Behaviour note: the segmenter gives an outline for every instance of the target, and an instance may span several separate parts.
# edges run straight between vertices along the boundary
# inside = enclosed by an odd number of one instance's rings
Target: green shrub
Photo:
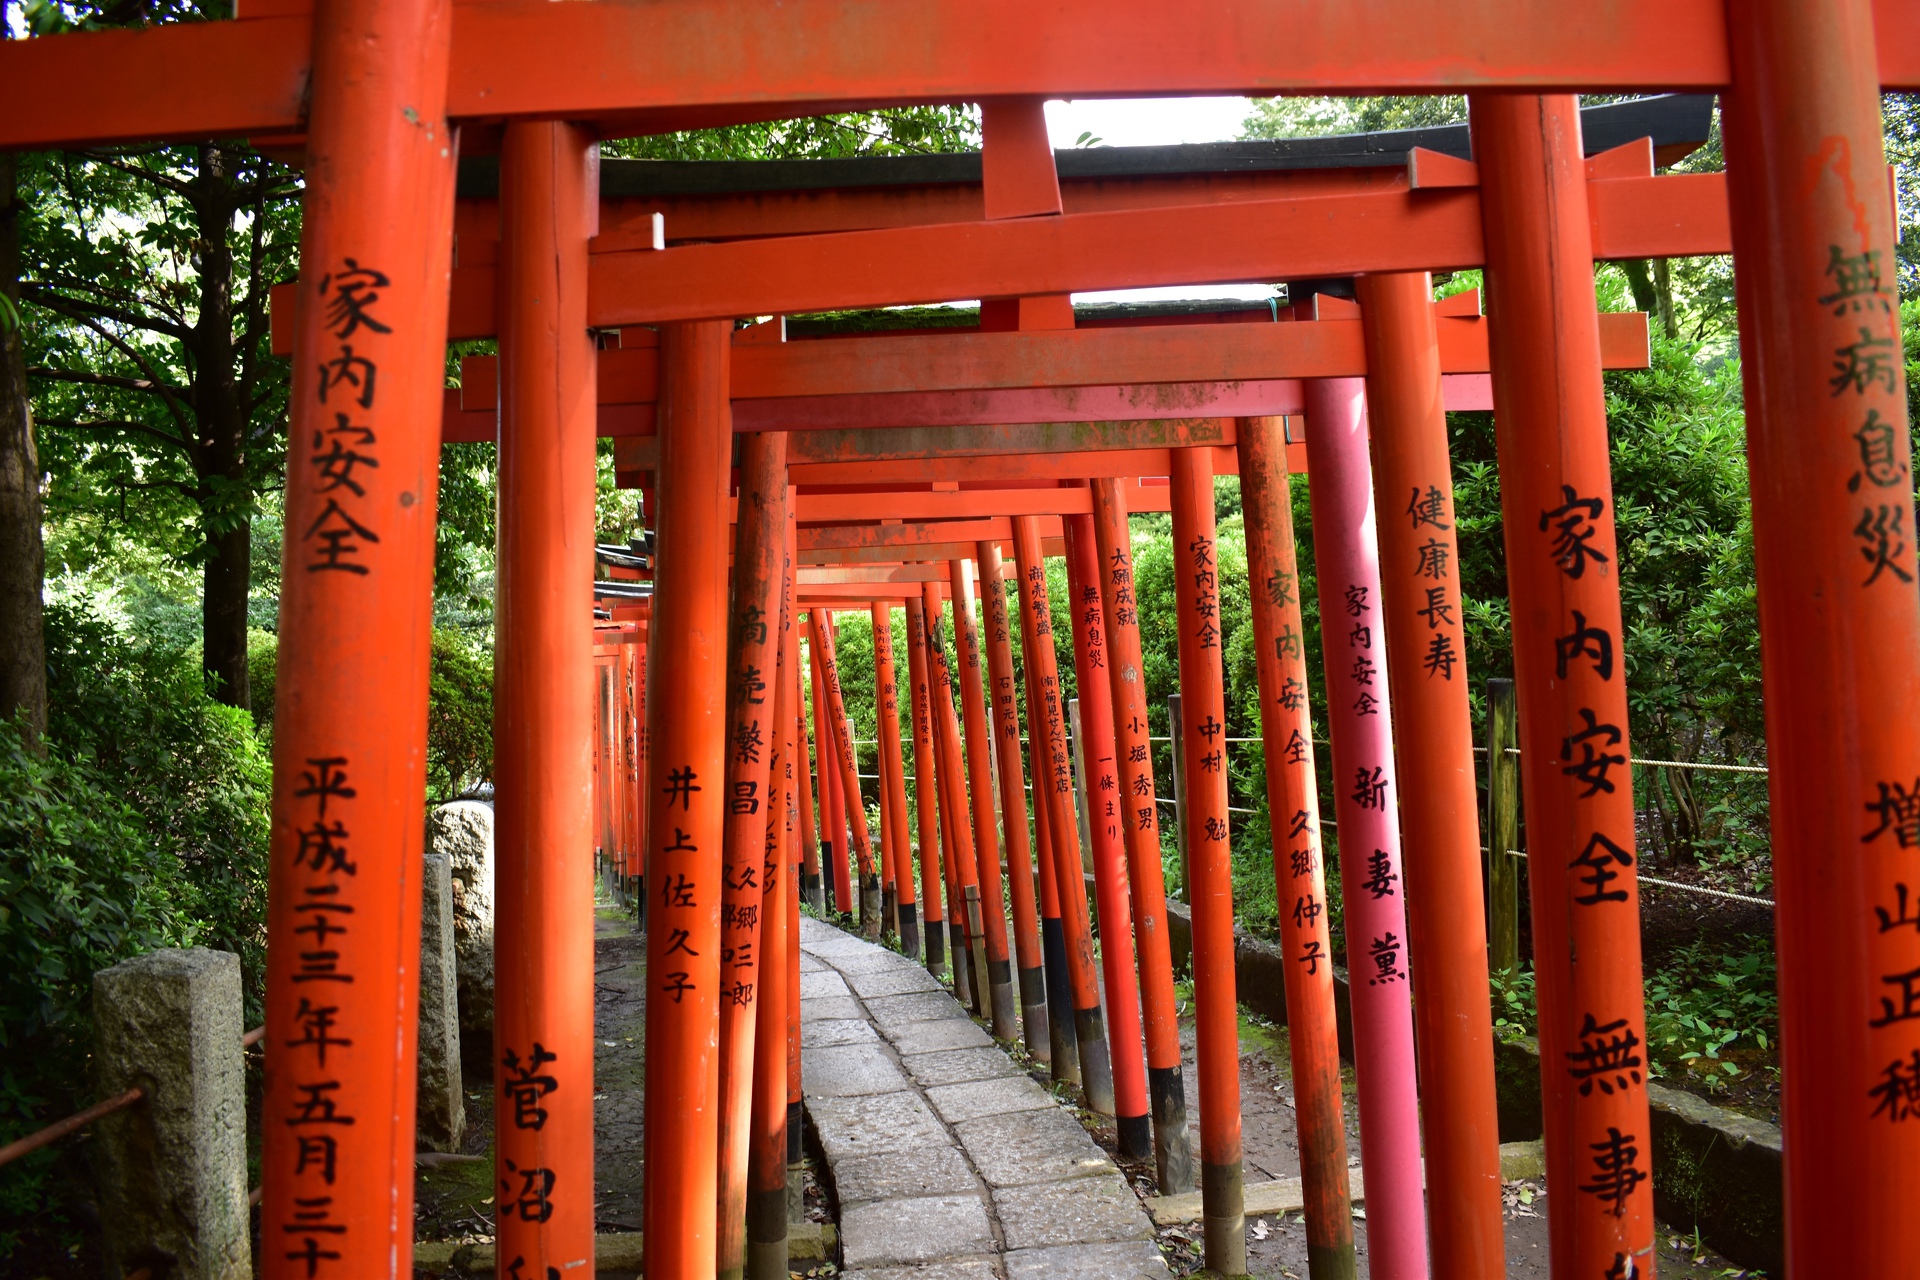
[[[428,804],[445,803],[479,782],[490,780],[493,762],[493,666],[491,652],[454,627],[439,627],[433,631],[429,685],[427,764]],[[271,739],[274,681],[277,657],[277,637],[268,632],[253,632],[249,641],[249,673],[254,694],[253,719],[264,739]]]
[[[446,628],[435,629],[431,653],[427,741],[428,791],[431,804],[452,799],[473,784],[491,778],[493,763],[493,667],[491,654],[468,641],[460,632]]]
[[[93,1100],[86,1066],[91,1043],[90,988],[93,972],[156,947],[186,945],[201,939],[175,891],[184,870],[177,856],[157,842],[114,781],[52,748],[45,759],[24,747],[15,725],[0,723],[0,975],[0,1142],[11,1141]],[[0,1259],[11,1255],[19,1242],[17,1225],[36,1220],[36,1230],[72,1232],[56,1169],[68,1152],[57,1143],[0,1170]]]

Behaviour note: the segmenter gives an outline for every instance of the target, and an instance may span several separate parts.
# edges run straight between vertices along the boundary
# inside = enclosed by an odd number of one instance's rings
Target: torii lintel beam
[[[822,547],[798,550],[797,565],[865,565],[898,563],[905,554],[936,562],[954,559],[972,559],[977,553],[978,541],[950,541],[911,545],[909,550],[898,547]],[[1041,538],[1043,554],[1049,556],[1064,555],[1064,536],[1057,535]],[[999,539],[999,545],[1004,556],[1011,557],[1014,553],[1011,539]]]
[[[790,481],[797,486],[875,486],[893,488],[944,483],[980,487],[1022,482],[1166,476],[1171,473],[1171,449],[1147,447],[1099,451],[1011,452],[993,456],[936,452],[875,462],[857,461],[790,466]],[[627,438],[616,441],[616,483],[623,488],[652,487],[652,450],[634,467],[624,465],[622,447],[632,444],[651,444],[651,438]],[[1238,462],[1231,443],[1214,449],[1215,474],[1233,474]],[[1305,444],[1297,442],[1289,446],[1289,469],[1298,474],[1306,474]],[[1226,433],[1231,441],[1231,419]]]
[[[887,529],[893,526],[866,524],[883,520],[944,521],[987,519],[1019,515],[1043,516],[1092,515],[1091,489],[1086,488],[1036,487],[1015,489],[909,490],[802,494],[794,499],[794,513],[803,539],[810,525]],[[1137,512],[1169,512],[1170,492],[1166,484],[1152,485],[1130,480],[1121,482],[1129,510]]]
[[[594,119],[613,137],[901,103],[974,101],[1005,96],[1132,96],[1413,93],[1495,88],[1539,90],[1718,90],[1730,79],[1726,7],[1721,0],[1619,0],[1603,5],[1569,5],[1556,0],[1480,0],[1470,5],[1402,0],[1059,0],[1042,6],[1016,0],[697,0],[650,4],[493,0],[454,6],[448,114],[467,121],[524,117]],[[305,127],[314,22],[296,2],[268,0],[252,19],[0,41],[0,149],[70,146],[117,140],[298,133]],[[1907,0],[1876,0],[1879,79],[1887,89],[1920,89],[1920,9]]]
[[[609,249],[589,255],[589,323],[600,330],[675,320],[872,307],[973,297],[1342,276],[1368,271],[1480,267],[1484,261],[1476,166],[1440,153],[1414,153],[1432,162],[1384,190],[1366,179],[1373,169],[1336,170],[1334,192],[1218,203],[1160,203],[1039,218],[947,222],[651,249]],[[1588,158],[1590,218],[1596,259],[1654,258],[1728,253],[1731,239],[1723,174],[1654,175],[1652,142],[1644,138]],[[453,341],[497,337],[496,267],[490,263],[456,266],[451,279],[448,335]],[[274,350],[290,353],[293,284],[273,289]]]
[[[1347,276],[1372,271],[1479,268],[1485,260],[1478,186],[1450,185],[1439,188],[1119,210],[735,241],[593,255],[589,270],[589,322],[607,328],[676,320],[891,306],[953,299]],[[1589,183],[1594,252],[1598,259],[1690,256],[1728,252],[1730,235],[1722,174],[1607,177]],[[1471,163],[1455,161],[1448,183],[1478,182]],[[1652,150],[1644,140],[1634,149],[1650,171]],[[1600,173],[1610,153],[1588,161]]]
[[[1362,376],[1368,371],[1359,320],[1324,320],[1311,323],[1204,325],[993,333],[968,330],[762,344],[736,343],[733,356],[734,428],[738,432],[1046,421],[1135,420],[1149,416],[1257,416],[1301,413],[1299,378]],[[599,353],[599,429],[602,436],[648,436],[654,431],[658,355],[651,330],[627,335],[643,344]],[[1490,408],[1484,376],[1490,367],[1485,318],[1440,306],[1441,359],[1450,410]],[[464,363],[461,392],[450,392],[443,416],[443,440],[494,439],[497,378],[492,356]],[[1603,362],[1607,368],[1644,368],[1648,359],[1647,321],[1641,313],[1610,313],[1600,316]]]

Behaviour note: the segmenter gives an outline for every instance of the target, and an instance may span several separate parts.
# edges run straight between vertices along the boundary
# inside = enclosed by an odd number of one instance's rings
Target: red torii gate
[[[431,531],[432,417],[438,389],[452,182],[450,117],[590,117],[631,130],[788,115],[814,107],[1072,92],[1470,90],[1482,147],[1491,313],[1506,326],[1493,351],[1521,689],[1545,689],[1545,650],[1573,608],[1617,633],[1617,597],[1579,547],[1609,554],[1604,449],[1587,263],[1592,257],[1570,101],[1525,94],[1569,87],[1723,87],[1744,346],[1779,884],[1791,1266],[1890,1274],[1912,1255],[1916,1182],[1911,1029],[1917,940],[1885,928],[1858,948],[1831,948],[1830,930],[1864,927],[1911,875],[1905,811],[1920,690],[1908,662],[1920,625],[1907,498],[1878,491],[1911,486],[1898,365],[1866,359],[1899,348],[1885,270],[1893,229],[1880,189],[1877,89],[1920,83],[1920,14],[1896,3],[1669,0],[1574,14],[1519,0],[1458,12],[1378,0],[1329,22],[1256,0],[1210,10],[914,3],[866,11],[806,2],[769,11],[728,0],[649,7],[358,0],[249,21],[18,42],[0,50],[0,146],[306,128],[310,178],[304,256],[319,265],[296,344],[295,439],[341,427],[380,455],[348,499],[318,459],[289,475],[290,567],[277,741],[270,1013],[308,1030],[269,1078],[265,1222],[298,1251],[268,1257],[268,1274],[397,1274],[404,1265],[410,1118],[409,950],[425,661],[424,610]],[[721,244],[664,251],[635,274],[691,313],[665,314],[662,483],[681,495],[662,516],[679,541],[661,588],[678,636],[712,632],[725,560],[704,495],[725,491],[724,464],[699,437],[726,431],[725,330],[697,315],[730,313],[724,288],[701,295],[692,274],[754,260]],[[1045,269],[1034,241],[1084,251],[1084,225],[992,232],[991,261],[958,292],[1035,293],[1140,282],[1116,262]],[[713,1201],[693,1125],[685,1196],[649,1214],[651,1270],[663,1275],[711,1270]],[[1553,1185],[1571,1188],[1593,1149],[1624,1203],[1627,1135],[1548,1076]],[[1538,750],[1526,781],[1535,834],[1595,856],[1596,822],[1616,830],[1626,798],[1578,804]],[[1556,1225],[1556,1267],[1628,1274],[1645,1230],[1639,1207],[1630,1218]],[[1578,702],[1617,702],[1597,670],[1523,710],[1525,736],[1539,744],[1579,729]],[[578,134],[513,122],[506,152],[530,176],[547,138],[548,184],[571,182]],[[1550,1063],[1574,1033],[1542,972],[1543,1030]],[[802,262],[742,311],[791,310],[807,279]],[[551,1182],[532,1176],[514,1204],[549,1231]],[[680,748],[718,777],[718,742],[692,721]],[[1611,957],[1591,912],[1570,918],[1582,958]],[[1600,892],[1632,892],[1624,845],[1594,874]],[[559,385],[559,336],[517,376]],[[519,243],[570,246],[577,231],[534,221]],[[303,994],[333,1001],[320,1039],[295,1010]],[[709,1001],[690,996],[661,1039],[711,1017]],[[573,410],[550,422],[562,441],[591,435],[591,419]],[[573,315],[555,335],[585,332],[584,235]],[[952,296],[932,268],[906,273],[925,297]],[[1615,991],[1627,975],[1603,963],[1595,993]],[[1597,503],[1589,529],[1570,519],[1574,500]],[[690,823],[716,841],[718,806]],[[326,392],[358,404],[341,425]],[[669,1102],[708,1115],[699,1090]],[[1557,509],[1536,544],[1529,521]],[[904,247],[952,248],[924,235]]]

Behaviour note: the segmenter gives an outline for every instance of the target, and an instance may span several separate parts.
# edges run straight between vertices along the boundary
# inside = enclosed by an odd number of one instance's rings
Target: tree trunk
[[[1636,309],[1644,313],[1653,313],[1657,307],[1657,300],[1647,260],[1637,259],[1627,259],[1620,262],[1628,281]]]
[[[20,716],[30,739],[37,742],[46,729],[47,695],[42,600],[44,564],[39,464],[26,382],[23,340],[18,314],[20,250],[15,158],[0,152],[0,290],[8,305],[0,308],[0,719]]]
[[[1666,336],[1670,339],[1678,338],[1678,331],[1670,263],[1666,258],[1653,259],[1653,279],[1657,301],[1657,313]]]
[[[201,297],[194,337],[194,402],[199,433],[201,509],[208,551],[203,576],[203,666],[211,695],[228,706],[251,708],[247,661],[247,609],[250,592],[250,521],[252,493],[246,477],[246,415],[236,377],[233,326],[234,263],[229,238],[236,207],[227,154],[210,144],[200,149],[200,171],[191,188],[200,233],[198,269]]]

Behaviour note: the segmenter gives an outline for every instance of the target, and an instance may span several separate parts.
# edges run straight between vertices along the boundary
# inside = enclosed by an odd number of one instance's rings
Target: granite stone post
[[[492,1034],[494,997],[493,923],[494,919],[494,809],[490,798],[457,800],[434,809],[429,816],[429,850],[449,857],[453,884],[453,918],[460,1029]]]
[[[96,1123],[94,1157],[108,1278],[116,1280],[143,1267],[176,1280],[249,1280],[252,1275],[246,1156],[246,1109],[241,1038],[244,1032],[239,959],[232,953],[194,948],[154,951],[103,970],[93,977],[96,1092],[107,1097],[137,1086],[147,1095],[139,1102]]]
[[[416,1143],[423,1151],[458,1152],[465,1132],[451,860],[444,852],[431,852],[424,857],[419,1009]]]

